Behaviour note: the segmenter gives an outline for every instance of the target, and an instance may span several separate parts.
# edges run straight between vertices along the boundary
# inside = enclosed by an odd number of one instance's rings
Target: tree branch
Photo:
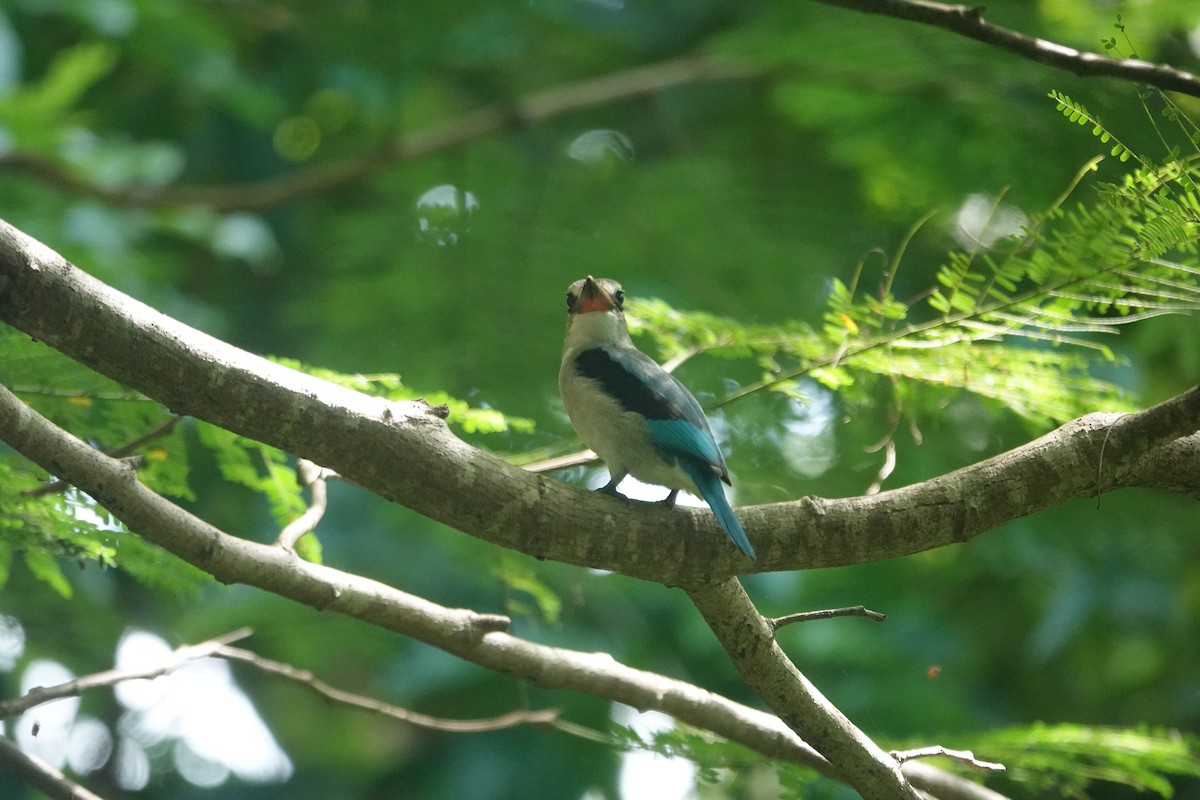
[[[96,183],[41,155],[17,151],[0,155],[0,171],[21,171],[51,185],[118,207],[143,208],[202,206],[218,211],[263,211],[363,181],[403,163],[460,147],[515,124],[543,121],[572,112],[647,95],[695,82],[743,79],[760,74],[754,69],[701,54],[627,69],[591,79],[529,93],[511,104],[481,108],[460,118],[394,139],[373,151],[357,157],[251,183],[207,186],[111,187]],[[926,0],[814,0],[818,3],[864,13],[882,15],[938,27],[1008,51],[1030,60],[1085,77],[1111,77],[1200,97],[1200,77],[1176,68],[1132,58],[1116,59],[1023,34],[984,20],[984,6],[947,5]]]
[[[139,679],[152,679],[174,671],[191,661],[209,657],[226,645],[249,636],[252,631],[248,628],[243,628],[198,644],[179,647],[160,662],[138,669],[114,669],[88,675],[50,687],[35,687],[20,697],[0,702],[0,719],[13,717],[39,705],[66,697],[77,696],[91,689],[115,685],[122,682]]]
[[[1009,51],[1029,60],[1083,77],[1110,77],[1200,97],[1200,77],[1176,68],[1132,58],[1116,59],[1092,52],[1082,51],[1046,40],[1029,36],[990,22],[984,18],[986,8],[982,6],[949,5],[925,0],[814,0],[819,3],[865,13],[882,15],[933,26]]]
[[[726,651],[743,680],[791,729],[811,744],[839,769],[842,778],[865,798],[908,798],[916,800],[919,796],[903,776],[899,762],[887,754],[849,721],[795,666],[775,641],[775,629],[759,614],[738,579],[731,578],[721,583],[688,590],[689,596]]]
[[[857,616],[865,617],[876,622],[882,622],[886,620],[886,615],[866,608],[862,605],[856,606],[800,612],[786,615],[776,618],[768,618],[766,621],[773,633],[778,631],[782,627],[796,623],[820,620],[825,620],[838,617]]]
[[[130,441],[117,447],[104,450],[107,454],[120,458],[127,458],[136,469],[144,465],[140,461],[141,457],[131,457],[139,448],[158,438],[168,435],[182,418],[176,415],[172,415],[165,421],[156,426],[150,431],[137,437]],[[70,486],[62,481],[55,480],[34,489],[23,491],[21,496],[32,497],[39,497],[64,491]]]
[[[42,792],[52,800],[103,800],[103,799],[69,778],[60,771],[35,755],[28,754],[19,749],[13,741],[4,736],[0,736],[0,763],[5,765],[24,782]]]
[[[419,727],[450,733],[472,733],[496,731],[527,724],[552,725],[559,717],[558,709],[518,710],[488,719],[459,720],[434,717],[334,687],[316,677],[312,672],[284,663],[265,658],[253,652],[223,645],[212,654],[218,657],[247,664],[265,673],[286,679],[304,686],[313,692],[336,703],[365,710]]]
[[[532,92],[511,103],[480,109],[455,120],[400,137],[362,156],[252,183],[214,186],[108,187],[86,179],[57,163],[36,154],[14,152],[0,155],[0,170],[22,171],[52,185],[119,207],[154,208],[200,205],[218,211],[263,211],[358,183],[398,165],[463,146],[512,125],[542,121],[576,111],[647,95],[695,82],[739,79],[753,76],[755,71],[704,55],[688,56],[631,68],[592,79]]]
[[[948,749],[939,745],[934,745],[915,749],[902,751],[891,751],[890,755],[898,761],[902,763],[917,759],[936,757],[943,757],[963,763],[975,769],[984,771],[1001,772],[1005,771],[1004,765],[999,763],[980,760],[970,750],[956,750]]]
[[[87,492],[143,537],[226,583],[244,583],[314,607],[350,616],[426,643],[484,667],[532,681],[541,686],[577,691],[643,709],[658,709],[693,727],[707,730],[773,758],[803,764],[833,778],[840,774],[829,762],[775,718],[684,682],[622,665],[604,653],[585,653],[532,643],[507,634],[507,617],[447,608],[371,580],[300,560],[284,549],[234,537],[194,517],[141,484],[129,466],[98,451],[52,424],[0,385],[0,438],[10,443],[18,452]],[[917,785],[947,781],[945,772],[917,770]]]
[[[1200,438],[1190,438],[1200,427],[1200,387],[1137,414],[1089,414],[1017,449],[928,481],[866,497],[831,499],[809,497],[786,503],[741,508],[738,512],[760,556],[750,565],[729,547],[724,533],[707,510],[656,506],[600,495],[516,468],[459,440],[435,411],[423,402],[393,403],[359,394],[249,354],[173,320],[89,277],[42,244],[0,221],[0,319],[86,365],[163,403],[175,413],[190,415],[329,467],[351,482],[470,535],[536,557],[613,571],[674,586],[718,583],[738,569],[787,570],[865,563],[960,543],[1036,511],[1123,487],[1150,486],[1200,494]]]
[[[276,539],[275,545],[294,551],[296,542],[304,535],[314,530],[326,512],[328,504],[327,479],[339,477],[334,473],[306,459],[300,458],[296,466],[297,481],[301,488],[309,488],[311,496],[311,502],[304,512],[288,523],[280,532]]]

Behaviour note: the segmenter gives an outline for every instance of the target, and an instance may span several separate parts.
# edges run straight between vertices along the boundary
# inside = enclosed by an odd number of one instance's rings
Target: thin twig
[[[933,745],[925,747],[901,751],[891,751],[891,755],[901,763],[913,760],[934,757],[945,757],[968,765],[973,768],[985,771],[1002,772],[1006,770],[1004,764],[979,760],[970,750],[955,750],[946,748],[939,745]]]
[[[63,493],[72,488],[70,483],[59,479],[55,479],[36,488],[22,491],[20,495],[24,497],[34,498]],[[145,456],[135,455],[119,459],[134,470],[144,468],[146,461]]]
[[[137,449],[154,440],[170,433],[182,417],[177,415],[172,415],[166,421],[140,436],[120,446],[103,452],[115,458],[124,458],[134,469],[139,469],[144,466],[144,458],[140,456],[131,456]],[[56,479],[42,486],[22,492],[21,496],[34,498],[62,492],[70,488],[70,484],[64,481]]]
[[[157,664],[136,669],[114,669],[92,674],[50,687],[35,687],[20,697],[0,702],[0,719],[16,716],[34,707],[58,699],[80,695],[87,690],[113,685],[130,680],[155,678],[172,672],[189,662],[211,656],[218,649],[232,642],[248,637],[253,631],[249,628],[242,628],[198,644],[181,646]]]
[[[700,347],[689,347],[661,364],[663,370],[669,373],[673,373],[679,367],[701,351]]]
[[[774,632],[785,626],[796,623],[840,617],[857,616],[865,617],[877,622],[882,622],[887,619],[886,615],[866,608],[862,605],[848,607],[800,612],[774,618],[768,618],[767,622]]]
[[[183,418],[179,415],[171,415],[168,419],[146,433],[110,451],[106,451],[111,456],[119,458],[129,455],[150,442],[168,435]]]
[[[550,472],[591,463],[599,459],[592,450],[584,450],[563,456],[546,459],[522,467],[527,471],[535,473]]]
[[[683,57],[611,73],[600,77],[530,93],[512,104],[496,105],[471,112],[458,119],[395,139],[368,153],[341,162],[333,163],[252,183],[205,186],[148,187],[144,186],[110,187],[87,180],[58,163],[35,154],[16,152],[0,155],[0,170],[22,171],[46,182],[118,207],[145,208],[204,206],[217,211],[263,211],[364,181],[395,166],[436,153],[452,150],[511,126],[553,118],[574,111],[654,93],[695,82],[740,79],[756,75],[753,70],[704,55]]]
[[[8,737],[0,736],[0,763],[6,766],[21,780],[43,793],[52,800],[102,800],[104,799],[69,778],[59,770],[35,755],[23,752]]]
[[[1093,52],[1082,51],[1053,42],[1029,36],[1008,28],[991,23],[984,18],[985,8],[981,6],[948,5],[927,0],[814,0],[819,3],[859,12],[893,17],[941,28],[1011,52],[1038,63],[1085,77],[1110,77],[1200,97],[1200,76],[1169,66],[1131,58],[1113,58]]]
[[[311,502],[304,512],[285,526],[280,532],[275,545],[293,552],[296,542],[304,535],[313,531],[326,512],[328,504],[327,480],[338,477],[335,472],[319,466],[311,461],[301,458],[297,464],[297,480],[302,488],[311,488]]]
[[[288,664],[267,659],[253,652],[238,648],[224,646],[213,652],[216,656],[252,666],[264,672],[293,681],[332,701],[362,709],[428,729],[456,733],[471,733],[495,731],[530,724],[546,725],[556,723],[560,713],[558,709],[518,710],[488,719],[456,720],[434,717],[333,687],[318,678],[309,670],[300,669]]]

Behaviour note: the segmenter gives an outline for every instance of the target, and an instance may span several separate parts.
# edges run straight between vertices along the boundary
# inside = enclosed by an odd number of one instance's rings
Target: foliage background
[[[559,447],[572,437],[555,389],[566,284],[588,273],[620,278],[629,294],[756,323],[819,322],[834,277],[847,281],[860,260],[869,286],[917,219],[936,210],[905,252],[895,294],[912,297],[931,286],[952,240],[954,216],[971,194],[996,195],[1031,214],[1049,205],[1102,144],[1057,114],[1048,89],[1080,99],[1136,150],[1163,155],[1133,86],[1073,78],[937,31],[806,3],[527,2],[522,4],[135,0],[10,0],[0,6],[0,153],[37,154],[102,187],[242,184],[358,156],[486,105],[509,103],[529,92],[694,53],[709,53],[747,66],[744,78],[694,83],[530,123],[521,123],[327,192],[254,211],[187,205],[121,207],[15,169],[0,172],[0,214],[108,283],[185,322],[249,350],[352,373],[398,373],[415,393],[443,392],[535,422],[534,430],[465,434],[483,447],[519,454]],[[786,630],[781,640],[816,685],[885,747],[937,740],[949,746],[991,729],[1042,721],[1200,728],[1200,551],[1194,502],[1132,491],[1040,514],[963,546],[858,568],[748,577],[747,588],[766,614],[861,603],[890,615],[885,626],[850,620]],[[242,587],[154,588],[92,563],[67,572],[61,593],[16,559],[0,597],[0,609],[27,632],[23,659],[52,658],[80,674],[111,666],[116,640],[132,626],[184,643],[250,624],[256,652],[313,670],[328,681],[432,714],[477,718],[523,704],[563,706],[570,720],[604,729],[611,711],[599,701],[540,691],[388,634],[310,611]],[[351,487],[337,484],[319,533],[325,561],[450,605],[515,613],[516,632],[551,644],[611,652],[620,661],[689,680],[753,704],[682,593],[500,552]],[[237,673],[296,770],[287,784],[228,783],[221,797],[581,797],[590,790],[616,797],[619,755],[595,743],[540,728],[467,736],[420,731],[322,704],[295,688]],[[925,479],[1026,441],[1042,429],[994,403],[956,390],[879,381],[840,397],[808,384],[809,406],[764,393],[729,406],[720,419],[740,504],[860,494],[876,479],[885,457],[872,446],[892,436],[898,460],[884,487]],[[1137,55],[1197,71],[1200,10],[1175,0],[1150,0],[1127,7],[1076,0],[991,3],[992,20],[1086,50],[1113,34],[1117,10]],[[1110,343],[1118,358],[1098,370],[1146,405],[1198,382],[1200,326],[1193,317],[1141,322]],[[185,422],[170,443],[187,449],[186,502],[206,520],[255,540],[271,541],[279,527],[261,496],[227,481],[200,429]],[[146,410],[130,400],[73,401],[52,394],[62,386],[112,393],[48,355],[24,396],[107,447]],[[680,369],[682,379],[708,400],[759,377],[754,365],[699,357]],[[160,752],[145,797],[212,796],[181,779]],[[83,699],[87,713],[115,725],[117,703],[100,693]],[[719,790],[738,797],[764,796],[749,774]],[[118,797],[109,765],[87,782]],[[1112,158],[1078,192],[1124,171]],[[598,481],[600,472],[577,469],[567,479]],[[0,678],[14,694],[20,666]],[[0,775],[0,795],[22,795]]]

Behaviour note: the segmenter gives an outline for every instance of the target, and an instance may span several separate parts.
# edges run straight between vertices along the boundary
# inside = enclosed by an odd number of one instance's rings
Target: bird
[[[568,320],[559,377],[559,390],[569,418],[579,436],[607,465],[611,480],[599,491],[618,496],[617,485],[628,475],[672,490],[663,503],[672,507],[680,490],[691,492],[705,500],[735,547],[751,560],[756,554],[721,485],[731,483],[727,465],[700,404],[686,387],[633,344],[624,315],[624,290],[616,280],[589,276],[570,284],[566,298]]]

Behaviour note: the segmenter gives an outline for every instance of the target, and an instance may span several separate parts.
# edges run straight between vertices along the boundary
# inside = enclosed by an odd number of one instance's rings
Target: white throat
[[[605,312],[596,311],[570,315],[565,340],[564,353],[575,353],[592,348],[609,345],[633,347],[623,314],[615,309]]]

